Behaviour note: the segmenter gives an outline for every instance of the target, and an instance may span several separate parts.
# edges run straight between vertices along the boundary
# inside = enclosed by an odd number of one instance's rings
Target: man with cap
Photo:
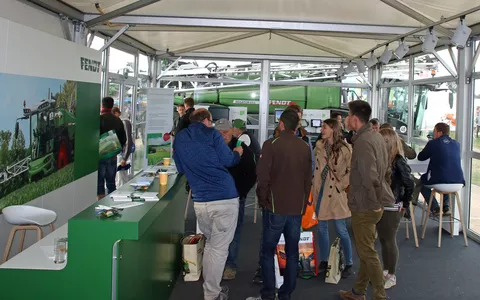
[[[237,270],[236,260],[240,243],[241,232],[243,227],[245,204],[247,196],[250,190],[256,184],[256,167],[254,155],[253,153],[246,144],[246,143],[236,138],[233,133],[235,129],[233,127],[231,122],[226,119],[220,119],[215,124],[215,128],[220,132],[223,137],[225,142],[229,147],[232,150],[240,146],[243,148],[243,154],[238,165],[227,168],[234,180],[239,197],[239,209],[236,229],[233,240],[230,244],[229,251],[223,276],[223,280],[231,280],[235,279]]]
[[[233,136],[235,137],[246,144],[254,154],[255,156],[256,161],[258,161],[259,157],[260,157],[261,149],[260,145],[258,141],[254,136],[254,135],[246,130],[246,122],[243,120],[239,119],[235,119],[234,121],[233,119]]]

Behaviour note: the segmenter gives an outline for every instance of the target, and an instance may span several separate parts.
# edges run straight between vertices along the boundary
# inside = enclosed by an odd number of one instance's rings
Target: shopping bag
[[[117,155],[122,152],[122,148],[119,140],[114,130],[110,130],[110,131],[104,133],[100,136],[99,145],[99,160],[102,161],[113,157]]]
[[[203,263],[203,255],[205,244],[205,237],[200,234],[185,237],[182,241],[183,249],[183,272],[185,281],[198,281],[200,277],[202,271]]]
[[[343,256],[343,252],[340,243],[340,238],[337,237],[330,249],[328,264],[325,281],[327,283],[338,284],[341,278],[341,274],[345,267],[345,260]]]
[[[278,290],[283,284],[283,277],[280,272],[279,261],[277,256],[275,253],[274,257],[275,273],[275,286]]]
[[[309,229],[318,224],[318,221],[313,202],[312,194],[311,190],[310,193],[306,207],[306,209],[305,213],[302,218],[302,228],[305,230]]]
[[[299,256],[298,267],[299,271],[298,275],[304,279],[308,279],[318,275],[317,259],[314,241],[314,237],[313,232],[306,231],[301,233],[299,244]],[[282,276],[282,283],[283,281],[283,272],[286,267],[286,263],[285,240],[282,233],[276,251],[277,260],[279,260],[275,262],[279,264],[280,276]]]

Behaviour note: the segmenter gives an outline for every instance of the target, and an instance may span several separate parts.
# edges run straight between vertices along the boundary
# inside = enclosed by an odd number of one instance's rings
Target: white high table
[[[427,172],[428,165],[429,163],[429,159],[425,161],[419,161],[418,159],[408,160],[407,158],[407,162],[411,169],[412,173],[422,173],[422,174]]]

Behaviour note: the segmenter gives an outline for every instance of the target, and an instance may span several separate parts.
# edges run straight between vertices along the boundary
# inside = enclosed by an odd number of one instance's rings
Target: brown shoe
[[[351,290],[348,291],[340,290],[340,297],[345,300],[366,300],[366,299],[365,295],[354,295]]]

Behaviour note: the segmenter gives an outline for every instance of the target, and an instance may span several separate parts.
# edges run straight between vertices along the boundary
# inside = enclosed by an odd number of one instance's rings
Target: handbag
[[[345,268],[345,260],[340,242],[340,238],[337,237],[331,247],[329,257],[328,264],[325,281],[327,283],[336,284],[340,281],[342,272]]]
[[[302,227],[305,231],[306,230],[318,224],[317,214],[315,212],[314,203],[313,205],[312,191],[310,191],[310,192],[307,203],[305,213],[302,217]]]

